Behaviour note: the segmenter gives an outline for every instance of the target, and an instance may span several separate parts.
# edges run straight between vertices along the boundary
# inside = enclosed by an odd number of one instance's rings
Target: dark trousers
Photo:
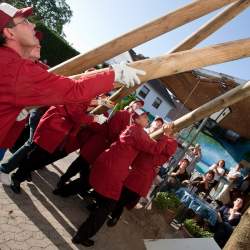
[[[62,175],[61,179],[65,182],[75,175],[79,172],[80,172],[80,178],[78,178],[68,183],[57,189],[58,194],[59,194],[63,196],[68,196],[78,194],[84,195],[91,187],[89,183],[90,167],[89,163],[83,158],[80,155],[70,166],[66,172],[66,173]]]
[[[25,177],[29,176],[32,171],[40,169],[51,163],[60,159],[68,155],[67,154],[66,152],[62,150],[57,150],[53,153],[52,154],[48,152],[33,142],[32,144],[32,148],[33,148],[29,155],[21,162],[18,169],[15,174],[15,179],[20,182],[22,182],[27,178]]]
[[[233,231],[233,226],[226,222],[220,222],[222,223],[217,222],[216,226],[215,224],[215,229],[214,238],[218,245],[222,248],[224,247],[227,241],[231,235]]]
[[[105,222],[108,216],[114,209],[117,202],[117,201],[107,198],[97,193],[98,197],[98,207],[93,211],[92,211],[87,219],[80,227],[77,232],[76,236],[80,237],[83,240],[90,238],[93,236],[98,232]]]
[[[139,200],[140,199],[140,195],[125,187],[124,186],[119,200],[116,205],[114,210],[113,211],[111,215],[112,219],[116,218],[118,221],[124,210],[124,207],[129,206],[130,208],[134,207]]]
[[[80,155],[74,160],[68,168],[66,172],[61,176],[61,180],[64,182],[65,182],[69,181],[71,177],[75,176],[76,174],[81,172],[82,179],[85,174],[87,179],[88,178],[90,170],[89,163]]]

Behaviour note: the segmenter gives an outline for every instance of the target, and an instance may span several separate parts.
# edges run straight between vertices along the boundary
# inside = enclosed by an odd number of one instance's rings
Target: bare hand
[[[164,124],[163,128],[164,132],[164,135],[169,136],[173,136],[174,134],[174,123],[173,122],[169,122],[171,123]]]

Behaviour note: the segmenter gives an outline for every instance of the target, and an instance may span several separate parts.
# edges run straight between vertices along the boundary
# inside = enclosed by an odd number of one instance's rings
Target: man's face
[[[131,107],[134,112],[136,109],[141,109],[143,106],[141,102],[135,102],[134,105],[133,103]]]
[[[38,41],[38,40],[35,35],[35,29],[34,31],[35,25],[31,23],[24,17],[20,16],[21,17],[17,17],[13,18],[13,22],[12,20],[14,26],[10,28],[8,28],[12,35],[10,38],[10,39],[15,40],[18,44],[20,46],[24,48],[27,47],[33,47],[37,45]]]
[[[136,123],[143,127],[144,129],[148,124],[148,115],[146,114],[142,114],[144,115],[140,115],[136,120]]]
[[[162,127],[163,123],[162,124],[161,120],[156,120],[152,122],[150,127],[151,127],[155,130],[156,130]]]

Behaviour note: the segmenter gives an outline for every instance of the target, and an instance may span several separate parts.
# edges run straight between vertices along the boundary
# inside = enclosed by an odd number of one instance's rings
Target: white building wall
[[[149,92],[145,99],[138,95],[139,92],[142,87],[138,88],[136,92],[138,98],[144,100],[145,104],[144,105],[144,109],[149,112],[153,115],[156,116],[160,116],[166,120],[167,120],[166,117],[167,113],[172,109],[172,106],[161,96],[149,85],[147,84],[144,85],[151,90]],[[162,101],[162,103],[160,105],[157,109],[154,107],[152,105],[156,98],[157,97],[159,97]]]

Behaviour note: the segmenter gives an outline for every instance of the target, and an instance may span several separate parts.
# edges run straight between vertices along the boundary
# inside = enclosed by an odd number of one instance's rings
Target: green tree
[[[63,25],[69,22],[72,16],[72,12],[69,5],[66,2],[66,0],[6,0],[0,2],[7,2],[12,5],[18,8],[30,6],[33,6],[34,10],[34,15],[33,20],[34,22],[38,21],[42,22],[52,30],[56,32],[56,33],[60,35],[64,35],[63,32]]]

